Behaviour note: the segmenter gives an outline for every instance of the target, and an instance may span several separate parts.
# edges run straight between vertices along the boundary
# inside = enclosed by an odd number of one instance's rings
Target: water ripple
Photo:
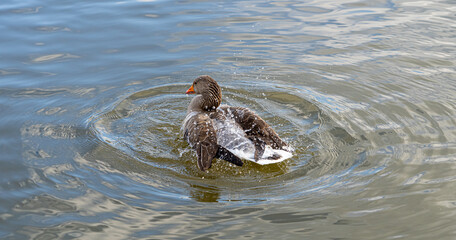
[[[0,60],[0,167],[1,171],[0,238],[129,238],[259,238],[322,239],[345,238],[375,239],[416,238],[454,239],[455,211],[456,106],[455,57],[455,5],[450,1],[329,0],[293,1],[147,1],[79,1],[70,3],[29,1],[6,1],[0,8],[2,54]],[[223,101],[231,105],[249,107],[261,115],[295,148],[294,157],[282,163],[263,167],[249,162],[242,169],[217,160],[207,174],[196,168],[195,154],[181,137],[180,126],[190,99],[183,94],[191,81],[200,74],[211,74],[223,87]]]

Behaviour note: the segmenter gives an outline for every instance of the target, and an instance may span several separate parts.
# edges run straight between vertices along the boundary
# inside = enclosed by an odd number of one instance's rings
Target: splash
[[[216,129],[217,135],[217,142],[223,147],[227,149],[240,158],[254,162],[261,165],[265,165],[269,164],[278,163],[292,157],[292,153],[293,149],[291,147],[287,149],[289,151],[273,149],[269,146],[266,146],[265,151],[261,159],[257,161],[254,160],[255,147],[253,143],[246,136],[244,131],[235,121],[232,115],[227,114],[225,119],[223,121],[219,120],[213,119],[213,123]],[[277,155],[281,158],[272,157]]]

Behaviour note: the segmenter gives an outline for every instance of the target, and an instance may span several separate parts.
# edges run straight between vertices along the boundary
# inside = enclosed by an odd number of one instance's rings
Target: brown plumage
[[[197,153],[198,159],[198,167],[204,171],[210,168],[214,158],[219,158],[233,163],[242,167],[242,162],[239,158],[217,143],[217,133],[214,124],[214,120],[225,120],[227,116],[231,116],[234,120],[243,130],[247,138],[254,144],[255,148],[254,158],[256,162],[261,158],[267,145],[274,149],[284,149],[287,145],[267,123],[260,117],[250,110],[242,107],[220,106],[222,96],[220,87],[215,80],[208,76],[204,75],[195,79],[192,85],[186,92],[188,94],[197,93],[188,107],[187,116],[183,123],[184,133],[184,137]],[[276,159],[281,156],[272,155],[270,159]]]

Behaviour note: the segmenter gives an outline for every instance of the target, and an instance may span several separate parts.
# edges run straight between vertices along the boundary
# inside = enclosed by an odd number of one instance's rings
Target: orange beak
[[[193,86],[193,84],[186,92],[186,94],[194,94],[195,92]]]

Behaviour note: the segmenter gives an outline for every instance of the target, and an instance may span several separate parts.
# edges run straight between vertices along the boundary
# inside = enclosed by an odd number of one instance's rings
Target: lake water
[[[0,5],[0,239],[11,239],[454,239],[456,235],[456,3],[451,0],[414,0],[206,1],[171,1],[165,0],[109,1],[5,0]],[[201,172],[196,166],[196,155],[183,139],[180,127],[192,96],[184,95],[194,78],[204,74],[212,76],[222,87],[224,104],[251,108],[265,119],[294,149],[293,157],[281,163],[263,166],[247,161],[242,168],[217,159],[208,172]]]

